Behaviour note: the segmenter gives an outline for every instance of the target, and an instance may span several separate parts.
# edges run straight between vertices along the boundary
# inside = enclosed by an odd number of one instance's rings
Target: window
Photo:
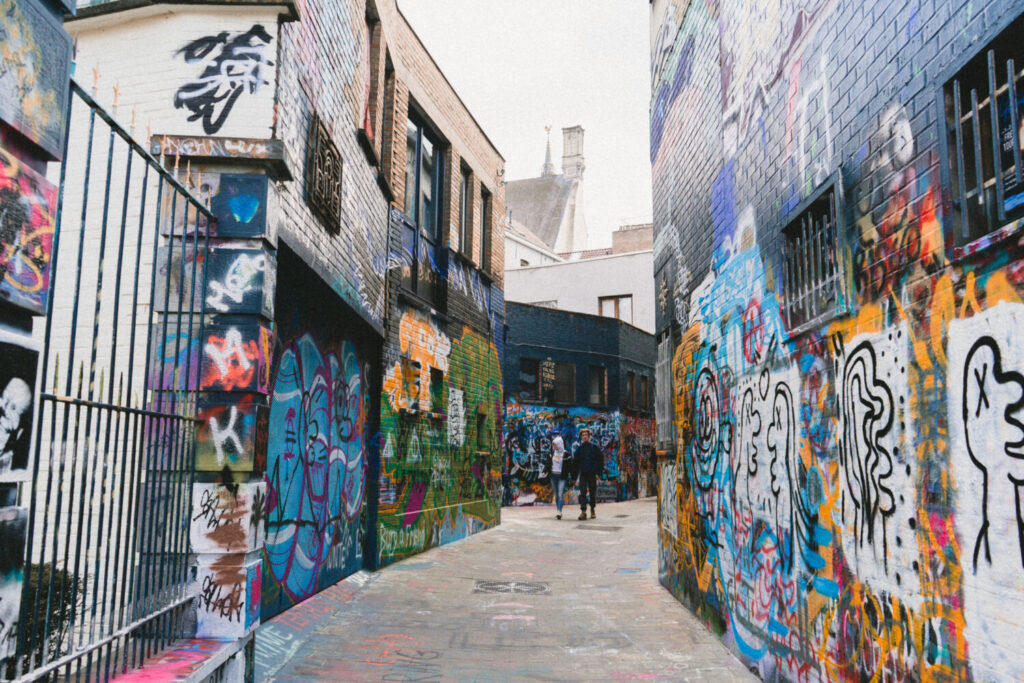
[[[472,215],[471,180],[471,172],[463,165],[460,172],[459,221],[458,250],[465,255],[471,255]]]
[[[520,358],[519,365],[519,390],[518,395],[521,400],[538,400],[540,397],[540,360],[533,358]]]
[[[491,270],[491,260],[490,256],[492,235],[492,205],[491,194],[481,185],[481,252],[480,263],[483,269],[489,271]]]
[[[642,375],[640,378],[640,409],[644,411],[650,411],[650,381],[648,376]]]
[[[575,364],[566,362],[555,362],[555,388],[554,399],[556,403],[574,403],[576,394],[575,377]]]
[[[627,371],[626,405],[627,409],[636,410],[636,374],[631,371]]]
[[[783,312],[790,332],[799,332],[822,322],[837,313],[839,301],[838,293],[839,275],[836,256],[837,222],[838,209],[834,183],[825,186],[805,204],[805,208],[783,229],[782,252],[782,278]],[[759,320],[748,323],[757,326]]]
[[[415,411],[419,410],[420,386],[420,375],[421,367],[420,363],[407,358],[402,358],[402,362],[401,366],[402,372],[403,396],[406,409]]]
[[[444,390],[444,374],[441,369],[430,367],[430,385],[431,411],[437,413],[442,413],[446,411],[445,400],[446,398]]]
[[[628,323],[632,323],[632,295],[622,295],[618,296],[599,297],[599,311],[601,316],[619,319]]]
[[[588,375],[588,379],[589,395],[588,399],[590,404],[602,406],[607,404],[607,369],[603,366],[589,366]]]
[[[968,62],[944,87],[946,133],[948,154],[947,163],[953,200],[952,219],[956,244],[962,245],[983,236],[1024,215],[1024,170],[1022,164],[1024,101],[1020,99],[1024,78],[1024,46],[1020,39],[1024,26],[1023,14]]]
[[[372,66],[371,44],[373,39],[376,22],[367,14],[365,20],[366,38],[363,42],[363,65],[365,69],[364,98],[361,127],[371,141],[375,136],[374,131],[374,120],[376,111],[375,100],[371,95],[373,92],[374,70]]]
[[[405,181],[404,213],[414,221],[431,241],[436,241],[438,233],[439,213],[438,209],[441,184],[441,158],[438,153],[437,146],[423,126],[410,117],[407,122],[406,166]]]

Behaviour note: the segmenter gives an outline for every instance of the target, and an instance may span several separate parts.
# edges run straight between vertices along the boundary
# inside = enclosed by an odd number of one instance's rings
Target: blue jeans
[[[556,506],[559,513],[561,513],[563,506],[563,502],[566,485],[565,475],[552,473],[550,477]]]

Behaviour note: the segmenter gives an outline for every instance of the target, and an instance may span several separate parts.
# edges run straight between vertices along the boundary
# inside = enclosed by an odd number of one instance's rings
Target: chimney
[[[583,139],[584,129],[578,125],[562,129],[563,137],[562,171],[566,178],[582,180],[585,167],[583,149]]]

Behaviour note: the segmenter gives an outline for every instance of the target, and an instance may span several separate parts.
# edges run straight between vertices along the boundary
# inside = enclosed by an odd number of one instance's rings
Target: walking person
[[[582,442],[576,449],[573,456],[579,475],[578,483],[581,512],[578,519],[582,520],[586,519],[586,508],[589,501],[591,519],[597,518],[595,512],[597,488],[597,477],[604,471],[604,457],[602,451],[596,445],[591,442],[591,434],[589,428],[582,428],[579,434]]]
[[[564,495],[568,474],[568,458],[566,458],[564,442],[560,434],[555,431],[551,441],[550,479],[554,498],[557,509],[556,519],[561,519],[564,500]]]

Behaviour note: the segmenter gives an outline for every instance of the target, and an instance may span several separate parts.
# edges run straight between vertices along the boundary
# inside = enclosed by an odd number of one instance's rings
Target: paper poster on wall
[[[20,481],[30,478],[33,435],[33,420],[38,399],[38,377],[39,355],[38,344],[32,339],[0,330],[0,481]]]

